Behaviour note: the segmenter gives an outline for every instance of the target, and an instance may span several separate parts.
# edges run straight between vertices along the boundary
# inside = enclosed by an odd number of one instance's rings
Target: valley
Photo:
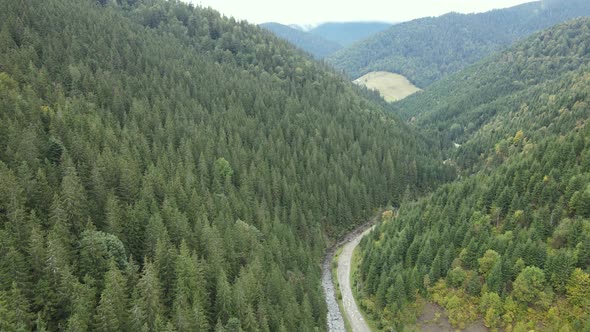
[[[590,7],[587,0],[545,0],[477,14],[452,13],[395,24],[366,21],[326,23],[307,31],[276,23],[255,25],[198,4],[164,0],[2,0],[0,8],[0,331],[94,331],[196,332],[386,331],[419,330],[590,331],[590,96]],[[253,1],[242,13],[253,6],[255,14],[281,13]],[[386,3],[369,9],[387,12]]]
[[[388,28],[393,25],[389,23],[379,22],[327,22],[315,25],[309,28],[306,28],[295,25],[285,25],[274,22],[260,23],[261,27],[288,41],[295,46],[308,53],[317,59],[322,59],[327,57],[342,49]]]

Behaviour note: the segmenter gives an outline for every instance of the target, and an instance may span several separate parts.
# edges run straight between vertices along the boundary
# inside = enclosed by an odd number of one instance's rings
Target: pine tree
[[[502,290],[504,282],[502,267],[502,261],[500,258],[493,266],[485,278],[486,284],[488,286],[488,290],[500,294]]]
[[[259,326],[252,307],[249,304],[246,309],[246,313],[244,321],[244,325],[243,330],[246,332],[252,332],[259,331]],[[301,325],[302,330],[310,329],[311,323],[310,321],[313,317],[312,313],[309,307],[309,303],[307,303],[307,311],[304,315],[304,318],[308,320]],[[306,305],[305,302],[303,304],[305,312]],[[305,297],[304,300],[305,301]]]
[[[144,322],[150,331],[154,330],[156,325],[157,320],[164,316],[164,312],[162,302],[162,292],[159,280],[154,265],[150,262],[146,262],[143,268],[143,272],[137,286],[137,305],[145,320]]]
[[[69,332],[86,331],[90,330],[95,306],[96,290],[92,285],[96,282],[92,278],[86,277],[83,283],[75,283],[72,303],[72,313],[68,320],[66,330]]]
[[[176,278],[175,295],[173,306],[173,314],[176,327],[180,330],[205,331],[209,330],[208,320],[206,316],[204,308],[208,307],[205,281],[202,269],[197,266],[196,257],[190,255],[186,242],[182,241],[180,248],[180,253],[176,260],[175,269]]]
[[[229,319],[225,329],[228,332],[242,332],[243,330],[242,331],[240,320],[234,317],[233,317]]]
[[[66,220],[72,233],[76,235],[80,233],[87,221],[86,207],[87,209],[86,191],[82,185],[72,161],[68,158],[66,158],[64,164],[64,176],[62,180],[60,197],[61,205],[63,208]]]
[[[121,213],[119,203],[115,195],[111,194],[107,197],[106,210],[106,220],[105,231],[118,237],[121,238],[122,232],[122,228]]]
[[[16,314],[11,308],[11,303],[6,292],[0,290],[0,329],[3,331],[16,331],[18,327],[15,315]]]
[[[231,286],[228,281],[224,271],[222,269],[217,277],[215,304],[216,320],[219,322],[226,322],[229,318],[232,311],[232,302]]]
[[[94,319],[97,331],[118,331],[126,329],[128,320],[127,314],[128,310],[128,298],[126,288],[126,281],[114,260],[112,258],[109,263],[109,267],[105,277],[105,284],[104,289],[101,294],[99,304]]]

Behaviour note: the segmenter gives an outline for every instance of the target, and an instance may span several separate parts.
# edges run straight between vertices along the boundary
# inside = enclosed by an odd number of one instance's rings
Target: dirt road
[[[331,266],[336,249],[343,247],[343,252],[339,257],[338,266],[348,266],[348,276],[350,272],[350,266],[352,251],[360,241],[365,234],[370,231],[382,212],[380,212],[366,223],[349,233],[338,242],[329,248],[324,259],[322,266],[322,284],[328,309],[327,318],[328,332],[345,332],[345,326],[343,317],[336,298],[337,294],[332,277]],[[364,324],[364,320],[362,323],[352,322],[351,316],[348,312],[354,302],[350,285],[350,281],[349,277],[344,278],[340,277],[340,267],[337,274],[341,287],[345,307],[345,311],[354,331],[369,331],[369,329],[358,329],[358,326]],[[357,316],[352,316],[358,319],[362,319],[355,302],[354,306]],[[342,285],[343,278],[347,284],[346,298]],[[345,255],[346,247],[355,242],[348,254]]]
[[[355,237],[343,246],[343,250],[338,259],[337,277],[340,287],[345,314],[346,314],[352,328],[353,332],[369,332],[371,331],[360,312],[352,293],[350,278],[352,254],[362,238],[373,229],[371,227]]]

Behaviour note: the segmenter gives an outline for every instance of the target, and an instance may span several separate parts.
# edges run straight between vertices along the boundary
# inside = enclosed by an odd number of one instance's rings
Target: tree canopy
[[[399,202],[404,192],[422,193],[454,177],[454,170],[440,163],[440,156],[427,139],[384,110],[343,77],[260,28],[225,17],[214,11],[174,1],[154,0],[91,1],[87,0],[9,0],[0,2],[0,288],[0,325],[2,330],[124,330],[135,331],[190,330],[269,331],[326,329],[326,310],[320,285],[320,262],[326,243],[360,223],[380,205]]]
[[[424,88],[448,75],[459,71],[535,32],[580,16],[590,16],[590,4],[585,0],[564,0],[560,1],[545,0],[528,3],[509,8],[474,14],[451,13],[437,17],[422,18],[398,24],[384,31],[338,51],[326,59],[337,68],[344,71],[355,79],[373,71],[387,71],[403,75],[420,88]]]
[[[587,123],[590,113],[590,51],[586,42],[590,37],[590,19],[577,19],[536,34],[500,54],[436,83],[422,94],[408,98],[396,105],[419,128],[432,137],[439,137],[448,164],[457,166],[459,178],[452,183],[443,185],[422,199],[402,203],[397,219],[381,223],[371,235],[361,242],[361,261],[358,285],[365,307],[383,328],[412,323],[418,313],[412,305],[416,297],[432,300],[443,306],[456,327],[461,328],[480,317],[489,328],[520,329],[532,322],[548,330],[563,328],[582,331],[590,325],[590,311],[582,297],[587,291],[588,270],[590,266],[590,220],[587,211],[590,175],[590,128]],[[395,289],[400,281],[408,291],[393,297],[381,296]],[[455,133],[449,130],[459,126]]]

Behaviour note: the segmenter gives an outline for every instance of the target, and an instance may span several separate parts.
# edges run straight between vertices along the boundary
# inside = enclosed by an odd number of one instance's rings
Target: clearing
[[[388,102],[398,101],[405,98],[410,95],[422,90],[411,83],[407,78],[402,75],[384,71],[374,71],[376,72],[371,72],[353,81],[355,84],[363,85],[368,88],[378,91],[383,98]]]

